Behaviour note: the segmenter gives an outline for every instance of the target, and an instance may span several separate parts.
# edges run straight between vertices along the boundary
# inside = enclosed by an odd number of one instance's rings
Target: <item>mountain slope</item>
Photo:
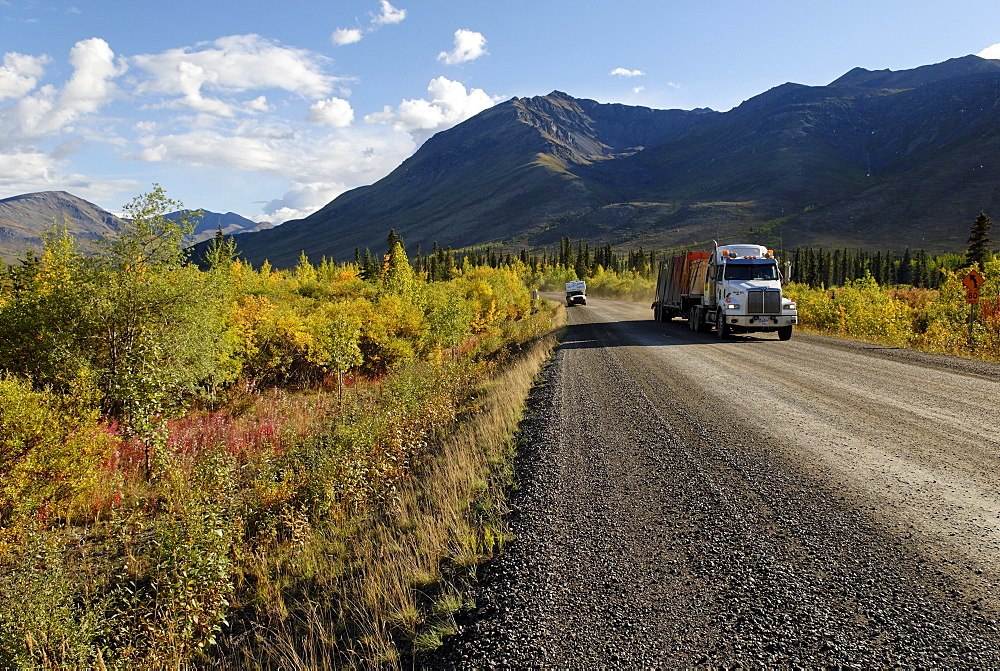
[[[266,258],[279,267],[293,264],[303,250],[313,257],[327,256],[342,259],[351,256],[355,247],[380,249],[391,227],[412,246],[419,242],[426,250],[435,241],[455,247],[535,235],[558,222],[588,213],[614,200],[614,195],[602,186],[576,175],[578,167],[637,151],[646,144],[656,144],[717,113],[709,111],[658,110],[574,99],[557,91],[548,96],[507,101],[429,139],[415,154],[376,184],[349,191],[309,217],[260,233],[235,237],[245,257],[258,263]]]
[[[854,69],[825,87],[787,83],[752,98],[729,112],[656,110],[575,99],[563,93],[508,101],[434,137],[392,173],[375,184],[345,193],[311,216],[261,233],[236,236],[246,258],[290,266],[302,251],[314,257],[350,258],[355,247],[381,249],[389,228],[426,248],[434,241],[455,247],[495,242],[531,246],[551,244],[563,236],[660,248],[702,243],[713,238],[750,237],[785,246],[816,244],[873,248],[925,247],[928,251],[961,251],[969,224],[981,210],[1000,211],[1000,169],[992,159],[1000,142],[1000,62],[969,56],[903,72]]]
[[[969,227],[980,211],[1000,216],[1000,106],[1000,61],[969,56],[905,71],[853,69],[827,86],[781,85],[754,97],[728,112],[661,110],[576,99],[557,90],[546,96],[511,99],[431,138],[388,176],[371,185],[348,191],[310,216],[269,230],[235,235],[238,248],[250,262],[292,267],[303,251],[312,258],[350,259],[356,248],[382,251],[390,227],[405,239],[411,251],[437,243],[455,248],[488,243],[520,247],[551,246],[562,237],[662,249],[739,238],[785,247],[816,245],[875,249],[917,247],[932,252],[963,251]],[[0,235],[30,237],[31,232],[15,218]],[[203,236],[213,237],[221,216],[206,212]],[[251,222],[223,226],[227,235]],[[44,222],[62,213],[49,209]]]
[[[202,210],[202,217],[194,219],[195,227],[194,231],[186,238],[187,244],[194,244],[198,242],[209,240],[215,237],[220,229],[224,235],[232,235],[248,232],[255,232],[272,228],[272,224],[268,222],[258,223],[233,212],[228,212],[224,214],[206,210]],[[169,219],[175,220],[192,212],[192,210],[186,209],[164,215]]]
[[[114,215],[89,202],[63,191],[51,191],[26,194],[0,200],[0,259],[8,263],[12,262],[30,248],[40,252],[43,246],[41,237],[51,229],[54,223],[61,225],[65,222],[67,229],[78,241],[82,248],[86,248],[98,239],[117,233],[120,222]]]
[[[0,262],[12,263],[30,249],[40,253],[43,248],[43,236],[52,229],[53,223],[60,225],[66,224],[68,232],[74,236],[80,248],[87,252],[97,240],[117,235],[122,222],[118,217],[83,199],[63,191],[51,191],[25,194],[0,200]],[[231,235],[242,232],[265,230],[272,227],[270,223],[258,223],[231,212],[223,214],[203,210],[202,218],[195,220],[196,228],[186,241],[190,244],[214,238],[220,226],[224,234]],[[176,219],[192,210],[185,210],[165,215],[171,219]]]

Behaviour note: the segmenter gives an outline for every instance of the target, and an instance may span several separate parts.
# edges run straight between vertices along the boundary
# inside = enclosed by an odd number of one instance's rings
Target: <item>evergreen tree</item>
[[[898,284],[905,284],[910,285],[913,283],[912,264],[911,256],[909,248],[906,248],[903,256],[900,262],[899,268],[896,279]]]
[[[590,261],[589,247],[581,238],[578,243],[574,267],[577,277],[583,278],[589,275]]]
[[[215,237],[206,249],[204,257],[205,262],[209,270],[216,270],[228,268],[237,256],[236,245],[232,237],[227,238],[222,234],[221,223]]]
[[[981,212],[975,221],[970,231],[970,235],[968,241],[969,245],[966,255],[966,265],[971,266],[977,266],[982,268],[984,263],[989,260],[992,255],[990,248],[992,242],[988,235],[992,224],[985,212]]]
[[[896,263],[892,256],[892,252],[887,250],[884,263],[883,264],[882,277],[880,283],[884,286],[890,286],[897,283],[896,268]]]
[[[819,282],[818,281],[817,264],[815,252],[811,247],[806,250],[805,259],[803,281],[809,286],[814,288],[818,286]]]
[[[928,262],[926,253],[922,248],[918,253],[914,264],[913,281],[913,286],[920,288],[926,288],[928,283]]]
[[[380,277],[380,270],[369,248],[366,248],[363,256],[361,275],[362,279],[369,281],[373,281]]]
[[[387,243],[389,254],[392,254],[395,244],[398,243],[402,246],[404,245],[402,238],[395,233],[394,229],[391,228],[389,233],[387,237]]]

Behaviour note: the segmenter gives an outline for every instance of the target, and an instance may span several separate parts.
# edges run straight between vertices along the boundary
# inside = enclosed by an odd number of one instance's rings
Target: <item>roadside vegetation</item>
[[[798,328],[811,332],[931,352],[1000,361],[1000,260],[990,252],[990,220],[983,212],[971,226],[968,252],[930,256],[922,250],[871,252],[863,250],[801,248],[778,255],[782,273],[793,281],[785,283],[785,293],[797,301],[800,321]],[[619,256],[608,245],[593,252],[585,241],[562,239],[558,254],[534,256],[522,252],[520,258],[531,270],[531,283],[546,291],[562,291],[565,281],[585,279],[589,295],[643,302],[652,301],[659,262],[676,252],[636,250]],[[977,307],[970,310],[962,280],[975,267],[984,279]]]
[[[82,255],[66,232],[55,225],[40,254],[29,254],[8,269],[0,290],[0,667],[9,668],[70,667],[182,667],[199,664],[245,668],[358,667],[390,663],[434,644],[448,630],[465,582],[505,538],[503,489],[511,483],[511,437],[533,376],[553,345],[559,307],[530,297],[524,265],[462,266],[445,280],[414,269],[397,237],[375,267],[303,259],[291,271],[249,267],[220,235],[201,269],[189,263],[180,244],[190,220],[171,221],[162,215],[182,208],[157,187],[126,207],[130,223],[96,255]]]
[[[930,257],[922,251],[912,255],[908,249],[897,259],[891,254],[842,251],[797,250],[790,258],[794,283],[787,285],[786,292],[797,300],[801,328],[818,333],[925,351],[1000,361],[1000,258],[995,258],[990,249],[989,231],[992,223],[984,212],[972,224],[966,253]],[[980,273],[985,282],[979,288],[979,302],[974,307],[966,301],[966,288],[961,280],[973,269]]]

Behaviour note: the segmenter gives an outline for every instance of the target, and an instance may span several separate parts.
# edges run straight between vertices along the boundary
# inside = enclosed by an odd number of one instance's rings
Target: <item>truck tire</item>
[[[726,339],[730,334],[730,329],[726,323],[725,318],[725,312],[720,308],[717,312],[716,321],[716,328],[719,339]]]
[[[711,322],[706,321],[706,311],[704,307],[699,309],[698,329],[697,327],[698,332],[703,333],[708,333],[712,331],[712,326]]]
[[[691,331],[697,331],[698,327],[699,310],[696,306],[690,308],[688,320],[688,326]]]
[[[787,326],[779,327],[777,330],[779,340],[784,341],[790,340],[792,336],[793,328],[792,324]]]

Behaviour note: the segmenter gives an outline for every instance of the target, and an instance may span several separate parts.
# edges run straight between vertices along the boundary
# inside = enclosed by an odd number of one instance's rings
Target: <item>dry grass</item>
[[[454,630],[453,612],[465,605],[464,590],[475,577],[476,566],[497,551],[510,536],[503,517],[506,512],[505,489],[512,482],[514,445],[513,438],[534,379],[557,341],[554,331],[525,346],[520,354],[501,365],[494,366],[475,393],[475,401],[442,437],[412,463],[410,474],[382,504],[360,508],[329,519],[300,544],[287,547],[285,555],[270,554],[252,574],[257,604],[248,615],[246,632],[236,626],[216,663],[226,668],[369,668],[401,665],[401,660],[439,644],[442,637]],[[565,321],[565,312],[560,308],[557,317]]]

